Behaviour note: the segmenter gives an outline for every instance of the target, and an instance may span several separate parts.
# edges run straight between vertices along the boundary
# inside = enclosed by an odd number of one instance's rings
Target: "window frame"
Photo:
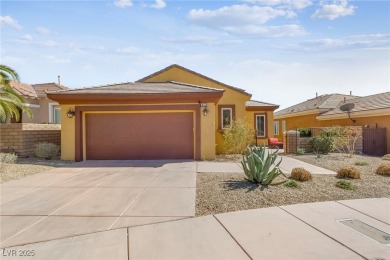
[[[274,135],[279,135],[279,121],[274,121]]]
[[[53,107],[53,116],[52,120],[53,124],[57,124],[61,124],[61,109],[60,107]],[[59,120],[60,122],[58,123],[56,121],[56,110],[59,110]]]
[[[232,112],[232,108],[221,108],[221,129],[226,129],[231,128],[231,124],[233,120]],[[224,127],[224,111],[229,111],[230,113],[230,125],[228,127]]]
[[[231,119],[231,123],[233,123],[235,119],[235,105],[218,105],[218,130],[220,131],[222,131],[229,128],[223,128],[223,110],[229,109],[231,112],[230,111]]]
[[[254,126],[256,137],[257,138],[268,138],[268,125],[267,114],[265,113],[255,113],[254,116]],[[258,131],[257,127],[258,123],[258,117],[263,117],[264,119],[264,135],[258,135]]]
[[[283,134],[286,130],[286,122],[284,119],[282,122],[282,132]]]

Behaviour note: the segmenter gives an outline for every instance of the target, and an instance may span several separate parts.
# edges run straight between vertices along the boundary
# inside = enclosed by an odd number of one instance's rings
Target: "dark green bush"
[[[336,186],[342,189],[348,190],[352,190],[356,189],[356,185],[355,187],[350,181],[341,180],[336,182]]]
[[[287,182],[283,185],[286,187],[293,188],[298,188],[299,186],[299,185],[295,180],[291,180]]]
[[[299,128],[296,130],[300,133],[300,137],[310,137],[312,136],[311,129],[309,128]]]
[[[316,136],[310,139],[308,143],[311,145],[314,152],[317,156],[318,157],[319,157],[324,154],[327,154],[333,150],[333,138],[328,136],[323,136],[319,135],[321,136]]]

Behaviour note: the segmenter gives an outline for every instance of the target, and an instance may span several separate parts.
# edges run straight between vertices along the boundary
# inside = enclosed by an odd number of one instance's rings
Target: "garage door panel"
[[[86,114],[86,121],[87,159],[115,159],[119,160],[124,159],[194,159],[194,153],[193,113],[189,112],[176,113],[112,114]]]

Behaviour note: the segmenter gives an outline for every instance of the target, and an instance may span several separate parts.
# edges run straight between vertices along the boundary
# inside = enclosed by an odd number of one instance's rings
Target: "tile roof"
[[[16,81],[11,80],[10,83],[10,85],[19,95],[31,98],[37,98],[37,95],[34,89],[31,85]]]
[[[354,108],[350,111],[353,112],[358,112],[371,110],[382,109],[390,108],[390,92],[383,92],[385,93],[381,93],[363,97],[356,98],[348,101],[347,103],[354,103]],[[340,106],[344,104],[345,104],[344,102],[340,102],[336,108],[323,114],[319,117],[323,116],[339,114],[345,114],[346,112],[340,110]]]
[[[107,85],[76,89],[70,89],[66,91],[62,91],[50,92],[52,94],[65,94],[63,95],[72,94],[158,94],[181,93],[193,93],[216,92],[221,92],[224,90],[188,84],[176,82],[150,83],[145,83],[137,82],[135,83],[129,82],[123,83],[111,84]]]
[[[226,84],[216,80],[208,77],[204,75],[186,68],[182,66],[175,64],[173,64],[161,70],[147,76],[136,81],[137,82],[142,82],[157,75],[166,71],[172,68],[176,68],[175,67],[188,72],[196,75],[200,77],[216,83],[228,88],[236,91],[246,95],[250,96],[252,95],[248,93],[243,89],[242,89],[235,87]]]
[[[272,107],[279,107],[279,105],[268,103],[260,101],[252,100],[250,100],[246,102],[246,107],[265,107],[267,106]]]
[[[65,90],[69,89],[63,86],[62,86],[55,83],[51,83],[33,84],[31,85],[24,83],[10,80],[10,86],[19,94],[26,97],[31,98],[47,98],[46,91],[51,91]]]
[[[42,83],[40,84],[33,84],[32,86],[34,89],[37,95],[37,97],[41,97],[46,98],[46,92],[53,91],[65,90],[69,89],[61,85],[59,85],[55,83]]]
[[[275,116],[279,116],[292,114],[300,112],[303,112],[316,109],[325,110],[330,110],[336,108],[339,104],[341,102],[345,100],[343,99],[349,100],[357,98],[357,96],[348,95],[340,94],[326,94],[317,97],[292,106],[285,109],[279,111],[275,113]]]

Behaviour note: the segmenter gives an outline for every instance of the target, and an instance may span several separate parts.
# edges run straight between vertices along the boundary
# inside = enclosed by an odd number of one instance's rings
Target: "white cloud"
[[[51,33],[50,29],[49,29],[45,27],[39,26],[41,27],[37,27],[36,29],[36,33],[37,32],[41,34],[49,34]]]
[[[373,50],[378,50],[380,51],[385,49],[390,50],[390,39],[384,39],[381,37],[376,38],[370,37],[366,37],[369,35],[362,35],[358,37],[357,35],[353,35],[342,39],[327,38],[301,42],[300,46],[305,48],[307,50],[312,50],[316,51],[320,49],[328,49],[332,51],[339,49],[354,49]]]
[[[25,42],[32,42],[34,40],[32,36],[30,34],[26,34],[22,36],[21,35],[20,39]]]
[[[61,58],[51,55],[45,55],[42,57],[49,61],[56,63],[69,63],[71,60],[68,58]]]
[[[125,8],[125,7],[129,7],[133,6],[132,0],[118,0],[114,2],[114,5],[118,7]]]
[[[275,26],[265,26],[249,25],[241,27],[230,27],[226,28],[227,31],[235,34],[253,36],[263,38],[275,38],[284,37],[303,36],[308,34],[300,25],[294,24],[289,25]]]
[[[141,53],[143,50],[140,48],[132,46],[128,46],[130,47],[120,48],[116,49],[117,52],[125,54],[130,54],[132,55]]]
[[[156,0],[154,4],[150,5],[150,7],[157,9],[162,9],[167,6],[166,5],[166,4],[164,0]]]
[[[313,5],[312,4],[311,0],[243,0],[246,2],[250,3],[266,5],[273,6],[278,6],[288,8],[303,9],[311,5]]]
[[[53,47],[58,45],[55,41],[51,40],[47,40],[49,41],[45,41],[41,44],[44,46],[49,47]]]
[[[22,27],[18,22],[18,21],[10,16],[0,16],[0,25],[4,25],[12,27],[19,30],[23,28]]]
[[[223,39],[213,36],[192,35],[186,35],[188,36],[178,37],[171,37],[173,38],[165,37],[161,38],[162,41],[167,42],[175,43],[192,44],[196,44],[217,45],[239,44],[242,43],[242,40],[234,39]]]
[[[271,7],[249,6],[250,5],[235,5],[222,7],[215,10],[193,9],[189,12],[187,18],[192,22],[205,25],[212,27],[220,27],[233,26],[253,24],[263,24],[272,19],[279,17],[285,17],[290,18],[296,16],[295,12],[289,11],[276,9]]]
[[[330,3],[320,3],[320,8],[316,10],[314,14],[311,17],[314,19],[324,19],[333,20],[339,17],[347,16],[349,15],[353,15],[356,8],[355,6],[349,5],[347,0],[338,0]]]

